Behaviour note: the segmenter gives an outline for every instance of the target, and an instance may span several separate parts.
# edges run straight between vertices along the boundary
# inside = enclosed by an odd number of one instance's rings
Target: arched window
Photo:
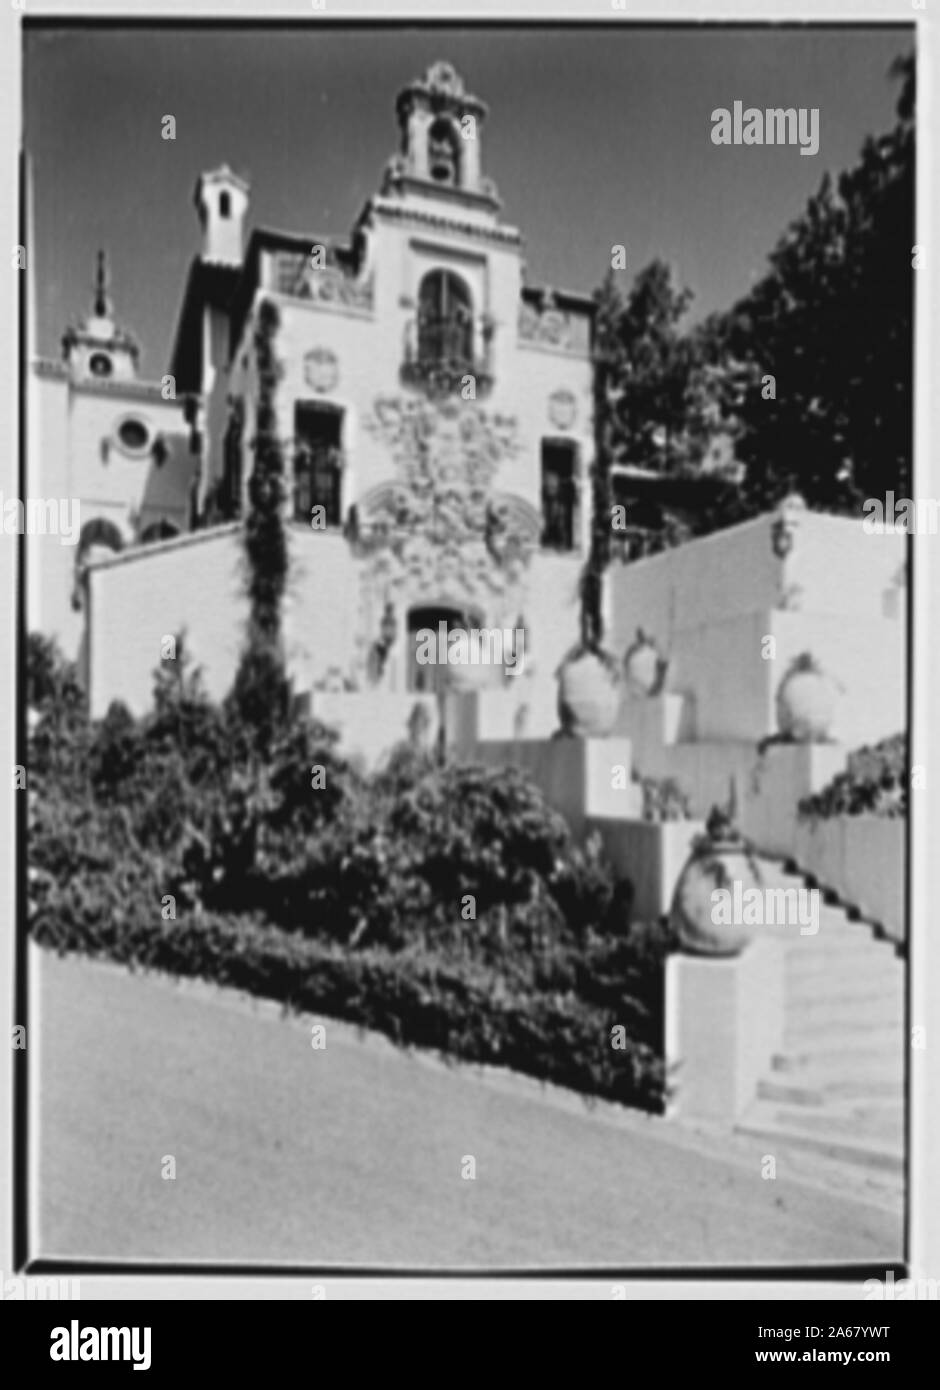
[[[78,551],[79,557],[83,557],[92,548],[103,548],[118,552],[123,549],[123,539],[117,526],[111,521],[104,518],[96,518],[83,526],[80,536]]]
[[[231,200],[229,191],[221,191],[219,199],[219,214],[221,218],[226,219],[230,218],[231,214]]]
[[[460,149],[458,138],[451,122],[441,118],[434,122],[429,131],[428,144],[428,165],[431,178],[438,183],[455,186],[459,183]]]
[[[457,275],[449,271],[433,271],[426,274],[421,283],[418,300],[418,357],[421,362],[451,362],[460,365],[470,365],[473,360],[473,316],[471,295],[466,283]]]

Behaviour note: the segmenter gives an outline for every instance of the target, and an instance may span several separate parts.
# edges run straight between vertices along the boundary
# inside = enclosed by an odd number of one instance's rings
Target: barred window
[[[295,519],[310,523],[313,507],[324,507],[327,526],[338,526],[341,522],[341,448],[342,410],[319,402],[298,402],[295,409],[294,506]]]
[[[562,440],[543,440],[541,455],[542,485],[542,530],[541,543],[544,547],[567,551],[573,549],[575,544],[575,522],[577,447],[573,443]]]

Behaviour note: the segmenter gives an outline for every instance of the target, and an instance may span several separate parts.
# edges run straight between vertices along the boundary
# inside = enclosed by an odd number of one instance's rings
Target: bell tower
[[[448,62],[437,62],[430,67],[424,77],[415,80],[399,93],[396,106],[400,135],[400,153],[390,172],[393,178],[423,185],[421,191],[428,194],[432,189],[449,190],[496,204],[495,190],[489,180],[483,178],[481,170],[481,137],[487,109],[484,103],[466,91],[462,79]]]
[[[217,169],[203,173],[197,182],[194,199],[203,233],[201,256],[204,261],[240,266],[243,258],[243,227],[249,201],[249,185],[235,174],[226,164]]]
[[[78,327],[69,327],[63,337],[63,355],[74,379],[127,381],[136,378],[139,349],[132,336],[116,324],[110,295],[107,262],[104,250],[98,251],[92,312],[83,319]]]

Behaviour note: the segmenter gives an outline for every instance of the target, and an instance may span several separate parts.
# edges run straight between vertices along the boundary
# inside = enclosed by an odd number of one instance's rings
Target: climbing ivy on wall
[[[623,353],[617,332],[617,323],[622,310],[622,300],[611,274],[595,296],[593,393],[594,397],[595,449],[591,478],[592,492],[592,524],[589,553],[581,581],[581,607],[582,641],[585,646],[596,649],[603,638],[602,599],[603,576],[609,562],[611,550],[611,467],[615,459],[617,382],[623,366]]]
[[[254,336],[258,381],[256,431],[253,440],[254,465],[248,486],[248,507],[243,534],[248,567],[247,590],[250,602],[247,639],[233,686],[232,701],[262,741],[271,735],[287,713],[289,696],[283,653],[281,611],[288,570],[288,546],[284,515],[286,491],[283,453],[277,430],[276,395],[281,372],[274,345],[279,325],[279,313],[273,304],[265,300],[259,309]]]

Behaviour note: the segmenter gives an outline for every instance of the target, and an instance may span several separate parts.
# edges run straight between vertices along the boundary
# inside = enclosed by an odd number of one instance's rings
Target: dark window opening
[[[221,191],[219,199],[219,214],[221,218],[226,219],[230,218],[231,212],[231,199],[228,191]]]
[[[461,278],[449,271],[436,271],[428,273],[421,282],[418,304],[418,358],[421,363],[446,362],[469,365],[473,362],[473,321],[472,302],[469,289]]]
[[[541,543],[544,547],[567,551],[573,549],[575,544],[575,516],[577,449],[574,444],[564,441],[546,441],[542,443],[541,469],[542,473],[542,530]]]
[[[294,507],[294,519],[310,524],[314,507],[324,507],[326,526],[338,526],[341,522],[341,458],[342,410],[313,402],[300,402],[295,408]]]
[[[244,408],[240,397],[231,402],[223,446],[223,476],[220,484],[218,502],[222,516],[227,520],[241,516],[243,476],[243,452]]]
[[[101,377],[105,377],[110,375],[112,371],[112,363],[110,358],[107,354],[101,353],[95,353],[90,357],[89,364],[90,370],[93,375]]]
[[[119,427],[118,434],[121,443],[128,449],[135,452],[144,451],[149,441],[150,435],[146,425],[140,419],[131,418],[123,421]]]

